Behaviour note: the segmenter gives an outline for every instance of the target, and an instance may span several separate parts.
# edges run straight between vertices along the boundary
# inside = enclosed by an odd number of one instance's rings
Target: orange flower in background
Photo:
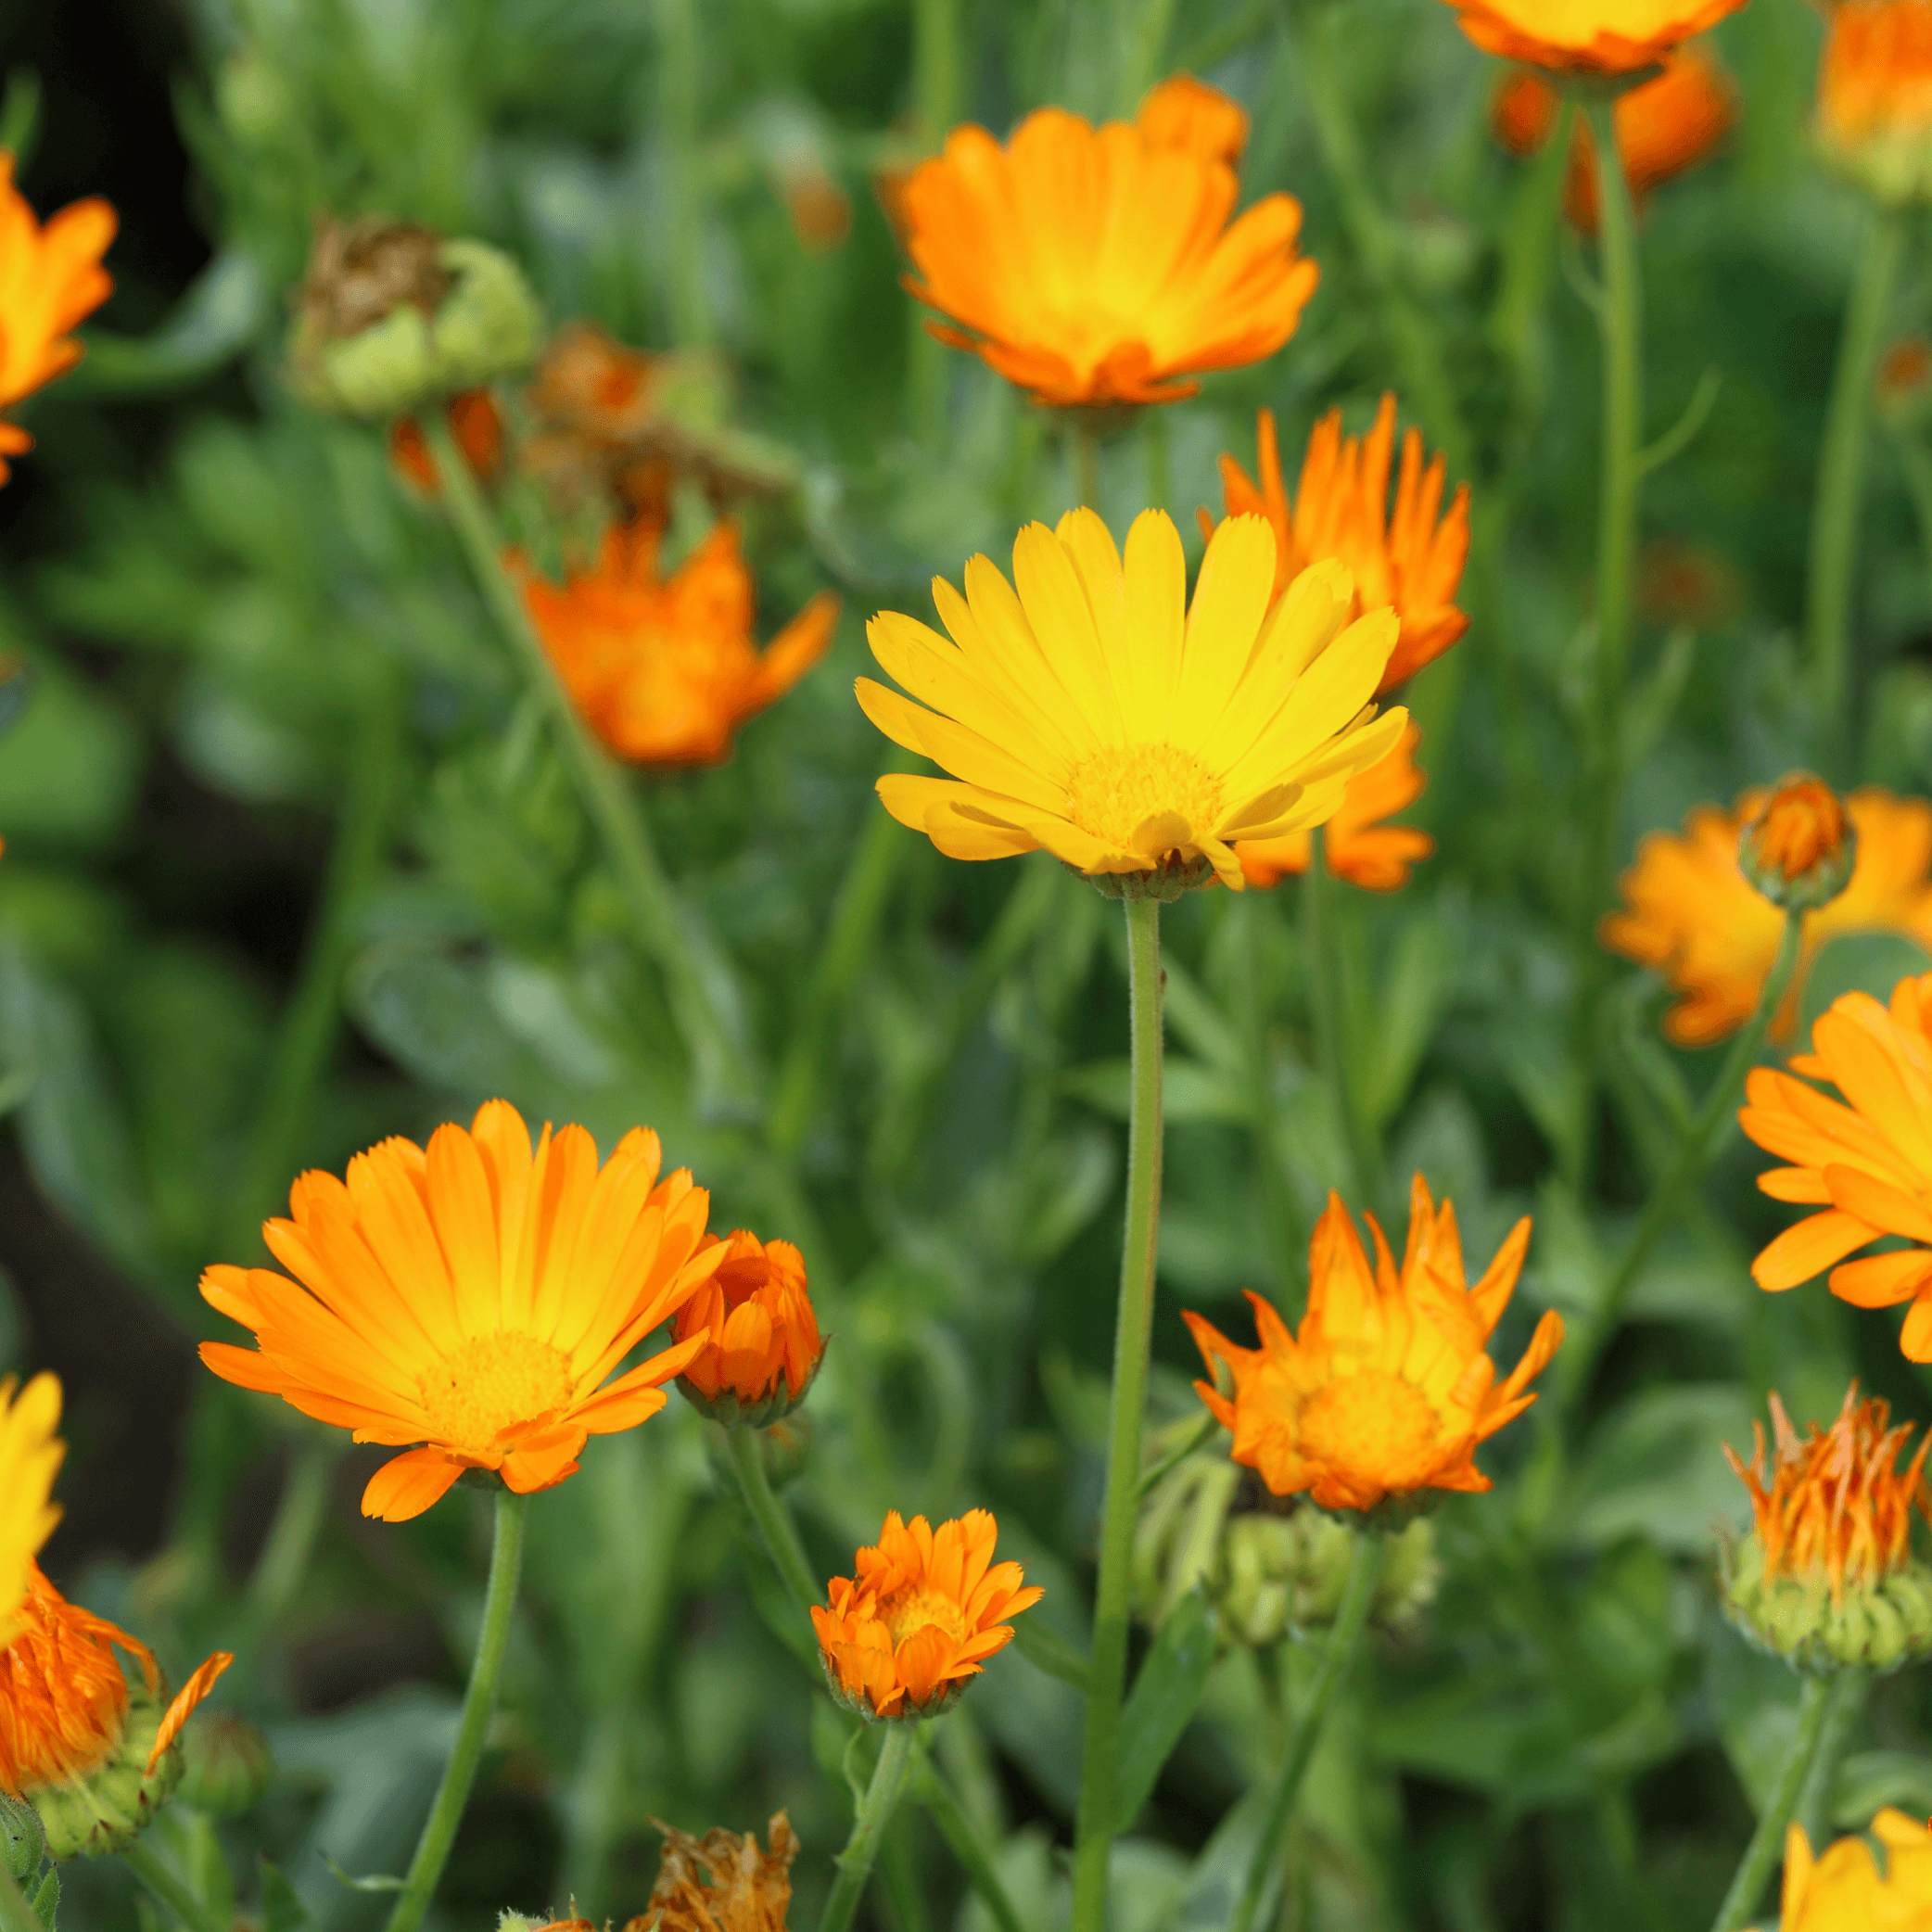
[[[1632,193],[1639,202],[1652,189],[1707,158],[1737,120],[1736,86],[1718,62],[1699,50],[1688,49],[1669,59],[1659,76],[1618,95],[1613,111],[1619,156]],[[1534,153],[1546,143],[1561,107],[1558,92],[1535,70],[1519,70],[1501,83],[1492,105],[1492,125],[1501,145],[1519,157]],[[1594,140],[1586,121],[1576,120],[1565,188],[1565,210],[1579,228],[1594,233],[1597,220],[1597,190]]]
[[[1256,1471],[1276,1496],[1306,1493],[1323,1509],[1366,1511],[1425,1490],[1484,1492],[1493,1486],[1472,1460],[1475,1449],[1536,1400],[1523,1392],[1554,1354],[1564,1330],[1557,1312],[1544,1313],[1520,1362],[1499,1386],[1485,1345],[1513,1293],[1528,1244],[1531,1222],[1519,1220],[1479,1281],[1468,1286],[1455,1209],[1445,1201],[1439,1213],[1420,1175],[1413,1184],[1407,1245],[1398,1270],[1376,1218],[1367,1216],[1377,1252],[1373,1272],[1345,1207],[1333,1192],[1311,1243],[1308,1307],[1299,1330],[1291,1333],[1271,1305],[1251,1290],[1261,1346],[1239,1348],[1197,1314],[1183,1315],[1213,1376],[1224,1365],[1235,1382],[1231,1400],[1206,1380],[1194,1385],[1210,1410],[1233,1434],[1232,1458]]]
[[[658,575],[659,530],[649,524],[614,525],[607,529],[597,568],[570,578],[562,589],[522,570],[526,600],[543,643],[585,721],[616,755],[642,765],[665,766],[715,763],[729,756],[736,728],[786,693],[824,655],[840,608],[836,596],[822,591],[759,654],[752,635],[756,590],[742,558],[735,525],[720,522],[668,578]]]
[[[1790,1164],[1760,1175],[1759,1188],[1773,1198],[1821,1209],[1779,1236],[1757,1256],[1752,1272],[1761,1289],[1788,1290],[1831,1267],[1830,1291],[1859,1307],[1884,1307],[1913,1301],[1900,1338],[1904,1354],[1915,1361],[1932,1361],[1932,1214],[1924,1203],[1932,1197],[1932,973],[1900,980],[1887,1008],[1862,991],[1843,995],[1815,1022],[1811,1054],[1792,1057],[1789,1073],[1761,1068],[1749,1074],[1740,1124],[1751,1140]],[[1848,1263],[1846,1256],[1886,1235],[1914,1244]],[[1844,1103],[1828,1099],[1807,1081],[1837,1086]]]
[[[37,1555],[61,1517],[61,1508],[51,1501],[52,1485],[66,1451],[57,1434],[62,1392],[57,1377],[43,1372],[15,1396],[16,1378],[0,1378],[0,1645],[4,1645],[19,1627]]]
[[[831,1580],[828,1607],[811,1610],[829,1684],[841,1701],[870,1718],[920,1718],[938,1714],[1015,1634],[1009,1620],[1035,1605],[1044,1594],[1039,1587],[1024,1587],[1021,1566],[1014,1562],[992,1563],[998,1527],[990,1512],[979,1508],[933,1529],[922,1515],[904,1523],[896,1510],[887,1516],[879,1544],[858,1551],[855,1577]]]
[[[1826,34],[1819,75],[1816,117],[1818,136],[1824,150],[1882,199],[1894,202],[1924,197],[1932,188],[1932,0],[1840,0],[1826,9]]]
[[[1776,1447],[1768,1468],[1763,1427],[1753,1422],[1754,1454],[1748,1466],[1725,1443],[1725,1457],[1748,1491],[1766,1578],[1823,1576],[1828,1581],[1834,1604],[1842,1602],[1846,1588],[1870,1585],[1910,1563],[1913,1512],[1932,1522],[1932,1497],[1923,1475],[1932,1434],[1922,1440],[1917,1454],[1901,1472],[1896,1465],[1912,1433],[1912,1424],[1888,1429],[1889,1405],[1876,1397],[1861,1403],[1854,1382],[1829,1430],[1812,1422],[1809,1436],[1800,1439],[1776,1393],[1769,1396]]]
[[[1430,857],[1436,847],[1432,836],[1415,828],[1381,822],[1416,802],[1426,787],[1427,778],[1414,760],[1422,738],[1421,728],[1410,720],[1395,748],[1381,760],[1350,779],[1341,805],[1324,831],[1324,860],[1331,873],[1365,890],[1392,893],[1407,883],[1413,865]],[[1239,840],[1234,849],[1249,884],[1264,888],[1307,871],[1312,852],[1312,834],[1304,831],[1268,840]]]
[[[117,230],[117,218],[107,201],[95,197],[70,204],[42,226],[13,184],[14,157],[0,149],[0,410],[67,373],[82,357],[83,348],[68,333],[107,299],[114,285],[100,262]],[[30,451],[33,439],[16,426],[0,419],[0,484],[11,474],[5,458]]]
[[[1421,433],[1412,426],[1404,439],[1392,518],[1389,512],[1389,478],[1394,449],[1396,398],[1385,393],[1373,427],[1365,439],[1344,438],[1339,407],[1317,424],[1310,439],[1292,504],[1284,487],[1272,411],[1262,410],[1257,424],[1257,483],[1225,452],[1220,459],[1226,515],[1254,513],[1266,517],[1277,539],[1275,595],[1311,564],[1334,557],[1347,565],[1356,581],[1354,613],[1392,605],[1401,622],[1400,639],[1377,689],[1383,695],[1451,647],[1468,629],[1468,617],[1453,604],[1469,544],[1468,484],[1459,485],[1446,515],[1441,509],[1446,472],[1442,453],[1424,468]],[[1202,511],[1203,534],[1214,527]]]
[[[1664,1033],[1676,1044],[1696,1048],[1722,1039],[1749,1018],[1777,955],[1785,915],[1748,883],[1739,864],[1739,839],[1772,796],[1769,787],[1743,793],[1731,811],[1707,804],[1687,814],[1683,833],[1646,833],[1621,883],[1629,909],[1607,916],[1597,929],[1605,946],[1664,974],[1682,998],[1664,1017]],[[1820,947],[1842,933],[1896,931],[1932,948],[1932,805],[1869,786],[1843,801],[1858,843],[1849,884],[1830,903],[1805,914],[1799,969],[1771,1029],[1774,1038],[1786,1038],[1796,1022],[1805,975]]]
[[[458,447],[472,471],[486,484],[494,480],[502,466],[504,425],[490,391],[481,388],[451,397],[446,406],[447,419]],[[400,417],[390,426],[389,457],[398,473],[426,496],[439,496],[441,485],[421,428],[412,417]]]
[[[1875,1816],[1869,1829],[1885,1851],[1886,1871],[1882,1876],[1870,1846],[1862,1837],[1843,1837],[1815,1859],[1802,1826],[1792,1823],[1786,1832],[1779,1932],[1920,1932],[1932,1924],[1932,1829],[1888,1807]]]
[[[825,1349],[807,1290],[804,1256],[794,1245],[782,1239],[765,1243],[749,1231],[737,1230],[725,1244],[726,1254],[716,1272],[680,1309],[674,1332],[679,1342],[696,1338],[704,1343],[680,1377],[680,1389],[719,1420],[763,1427],[801,1402],[817,1372]]]
[[[362,1494],[363,1513],[394,1521],[420,1515],[470,1468],[492,1470],[519,1493],[553,1486],[574,1472],[588,1435],[630,1429],[665,1406],[662,1388],[703,1346],[702,1338],[679,1342],[606,1384],[617,1364],[708,1281],[727,1250],[703,1247],[709,1196],[681,1169],[660,1181],[661,1147],[655,1132],[631,1129],[600,1169],[593,1139],[582,1127],[544,1128],[533,1155],[526,1124],[506,1101],[489,1101],[469,1128],[439,1126],[426,1150],[395,1137],[350,1161],[346,1183],[322,1171],[304,1174],[291,1188],[290,1218],[265,1224],[265,1242],[296,1280],[268,1269],[211,1266],[201,1279],[205,1300],[256,1333],[257,1350],[204,1341],[201,1359],[227,1381],[276,1394],[312,1418],[353,1430],[355,1441],[414,1446],[376,1471]]]
[[[891,193],[897,226],[917,272],[905,285],[914,297],[950,320],[927,325],[939,339],[972,352],[1041,402],[1062,407],[1163,402],[1192,395],[1199,385],[1176,378],[1262,361],[1289,340],[1319,278],[1316,266],[1295,253],[1303,210],[1290,196],[1272,193],[1231,222],[1239,188],[1228,152],[1246,129],[1233,102],[1208,103],[1212,91],[1188,81],[1155,89],[1138,121],[1094,125],[1056,107],[1031,113],[1004,146],[975,125],[952,129],[940,156],[924,161]]]
[[[1614,75],[1646,69],[1745,4],[1745,0],[1449,0],[1469,39],[1489,53],[1560,73]]]
[[[715,1829],[699,1838],[654,1819],[649,1822],[665,1836],[660,1869],[646,1913],[628,1922],[623,1932],[785,1932],[791,1892],[790,1870],[800,1848],[782,1810],[769,1822],[767,1849],[761,1850],[755,1834]]]

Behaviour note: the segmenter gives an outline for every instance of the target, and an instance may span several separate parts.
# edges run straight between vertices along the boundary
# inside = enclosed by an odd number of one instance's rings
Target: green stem
[[[669,284],[674,337],[681,347],[702,347],[710,340],[710,331],[704,263],[705,226],[702,165],[698,141],[699,32],[695,0],[657,0],[659,47],[657,104],[669,204]]]
[[[45,1932],[19,1886],[4,1865],[0,1865],[0,1932]],[[1018,1932],[1018,1928],[1006,1926],[1002,1920],[1002,1932]]]
[[[1820,1844],[1831,1821],[1829,1814],[1831,1794],[1840,1760],[1862,1712],[1871,1681],[1868,1671],[1859,1667],[1845,1666],[1834,1672],[1831,1703],[1817,1748],[1793,1814],[1813,1846]]]
[[[1075,416],[1074,429],[1074,446],[1076,490],[1080,505],[1100,511],[1100,481],[1098,432],[1084,416]]]
[[[999,1877],[993,1858],[944,1776],[930,1763],[921,1767],[913,1786],[913,1798],[928,1813],[996,1922],[1000,1932],[1023,1932],[1023,1923]]]
[[[1163,1029],[1158,900],[1125,899],[1128,940],[1132,1075],[1126,1206],[1112,1376],[1107,1474],[1075,1837],[1071,1932],[1104,1932],[1108,1857],[1115,1823],[1115,1788],[1129,1626],[1129,1588],[1156,1270],[1163,1158]]]
[[[1239,896],[1226,895],[1225,916],[1238,922],[1232,965],[1232,1007],[1248,1068],[1251,1128],[1278,1305],[1284,1307],[1306,1239],[1278,1150],[1275,1135],[1277,1109],[1273,1082],[1274,1060],[1262,989],[1264,975],[1262,943],[1265,921],[1274,915],[1268,896],[1251,890]]]
[[[1309,1701],[1299,1716],[1270,1796],[1267,1810],[1239,1903],[1230,1925],[1230,1932],[1251,1932],[1273,1872],[1282,1853],[1284,1836],[1300,1786],[1317,1744],[1332,1700],[1360,1646],[1384,1564],[1387,1539],[1379,1532],[1358,1529],[1341,1598]]]
[[[928,152],[936,150],[961,114],[960,0],[913,0],[913,87],[921,143]],[[920,303],[909,303],[909,365],[907,393],[909,423],[915,439],[932,450],[944,439],[950,350],[925,328],[926,311]]]
[[[1731,1885],[1713,1922],[1712,1932],[1739,1932],[1749,1922],[1773,1868],[1782,1858],[1786,1826],[1824,1734],[1835,1687],[1830,1676],[1803,1675],[1798,1728],[1792,1747]]]
[[[1382,1160],[1354,1079],[1331,874],[1326,865],[1324,833],[1319,827],[1312,833],[1310,860],[1301,886],[1304,947],[1314,1014],[1316,1058],[1343,1131],[1358,1208],[1383,1214]]]
[[[228,1924],[208,1906],[143,1838],[137,1837],[117,1854],[140,1886],[192,1932],[231,1932]],[[30,1916],[27,1923],[36,1932],[42,1932],[37,1920]]]
[[[1778,954],[1761,990],[1756,1012],[1737,1036],[1701,1105],[1684,1129],[1670,1163],[1653,1189],[1629,1243],[1590,1318],[1580,1325],[1557,1358],[1557,1410],[1565,1410],[1585,1392],[1598,1358],[1620,1323],[1627,1300],[1658,1239],[1671,1224],[1685,1193],[1707,1169],[1717,1133],[1728,1118],[1792,981],[1801,953],[1803,915],[1795,911],[1786,915]]]
[[[726,1429],[731,1461],[745,1504],[758,1528],[776,1571],[802,1611],[822,1601],[822,1594],[815,1581],[795,1524],[788,1509],[772,1490],[763,1461],[756,1430],[740,1424]]]
[[[493,1710],[521,1570],[529,1498],[503,1487],[495,1498],[494,1539],[476,1655],[452,1750],[396,1904],[388,1919],[386,1932],[415,1932],[426,1911],[450,1854],[483,1750]]]
[[[1117,109],[1124,118],[1132,119],[1137,113],[1143,98],[1161,77],[1172,32],[1176,0],[1141,0],[1138,19],[1125,35],[1127,43],[1116,100]]]
[[[332,1480],[340,1454],[333,1439],[304,1440],[293,1450],[271,1528],[249,1581],[241,1614],[237,1653],[252,1649],[295,1597],[304,1579],[325,1517]]]
[[[636,926],[640,945],[663,971],[671,1006],[694,1058],[698,1087],[712,1111],[738,1109],[748,1100],[753,1084],[745,1049],[744,1017],[730,963],[676,894],[665,874],[628,781],[586,726],[559,680],[519,592],[503,567],[502,533],[456,446],[442,411],[430,409],[418,418],[439,475],[443,495],[477,584],[533,691],[550,709],[557,744],[583,806],[598,833],[616,883]]]
[[[1805,631],[1812,693],[1829,776],[1850,756],[1852,690],[1850,631],[1852,591],[1872,390],[1885,324],[1906,237],[1905,216],[1900,211],[1875,208],[1850,289],[1832,379],[1811,523]]]
[[[836,1861],[836,1876],[820,1922],[820,1932],[846,1932],[877,1856],[881,1838],[900,1799],[912,1761],[916,1723],[901,1720],[887,1722],[881,1754],[868,1790],[857,1808],[851,1835]]]

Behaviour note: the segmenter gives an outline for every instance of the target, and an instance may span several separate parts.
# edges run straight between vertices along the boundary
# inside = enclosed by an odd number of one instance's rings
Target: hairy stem
[[[1824,1732],[1835,1688],[1833,1677],[1807,1674],[1803,1676],[1797,1733],[1789,1753],[1713,1924],[1712,1932],[1738,1932],[1749,1922],[1772,1872],[1782,1856],[1786,1829]]]
[[[119,1857],[141,1887],[191,1932],[231,1932],[226,1923],[164,1862],[146,1840],[137,1837],[120,1850]],[[21,1931],[31,1926],[33,1932],[43,1932],[38,1922],[22,1901],[22,1910],[28,1913]],[[0,1918],[5,1916],[5,1908],[0,1906]],[[14,1932],[10,1922],[6,1932]]]
[[[726,1429],[731,1461],[745,1504],[764,1541],[775,1570],[802,1611],[823,1600],[789,1508],[773,1492],[765,1468],[756,1430],[741,1424]]]
[[[1323,829],[1312,832],[1310,861],[1301,883],[1303,943],[1314,1011],[1316,1060],[1329,1090],[1347,1146],[1355,1198],[1359,1207],[1384,1218],[1382,1159],[1354,1074],[1332,880],[1327,865]]]
[[[849,1840],[836,1859],[836,1876],[820,1922],[820,1932],[846,1932],[877,1858],[880,1843],[906,1786],[912,1760],[916,1725],[909,1721],[887,1721],[881,1754],[866,1794],[858,1806]]]

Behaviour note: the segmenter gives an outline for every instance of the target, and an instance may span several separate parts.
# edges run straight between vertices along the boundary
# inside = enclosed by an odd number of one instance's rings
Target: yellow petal
[[[1137,516],[1128,533],[1125,560],[1126,675],[1122,680],[1130,737],[1138,742],[1157,742],[1166,736],[1183,655],[1186,609],[1186,563],[1179,534],[1165,513],[1150,509]]]
[[[1187,623],[1182,672],[1167,739],[1197,754],[1209,750],[1207,740],[1248,665],[1267,608],[1273,586],[1276,551],[1274,533],[1265,517],[1245,515],[1226,519],[1214,531],[1202,562]]]
[[[888,737],[927,756],[955,776],[996,793],[1021,798],[1046,810],[1058,810],[1064,806],[1065,789],[1024,766],[1017,758],[953,720],[918,706],[903,696],[868,679],[856,681],[859,702],[868,718]]]
[[[1023,610],[1042,652],[1099,739],[1107,743],[1123,743],[1125,731],[1112,670],[1103,655],[1092,612],[1073,557],[1046,526],[1035,522],[1022,529],[1013,548],[1014,582]]]

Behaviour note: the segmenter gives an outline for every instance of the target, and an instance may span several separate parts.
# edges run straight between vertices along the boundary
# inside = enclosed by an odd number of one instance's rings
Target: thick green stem
[[[1023,1932],[1023,1923],[999,1877],[993,1857],[945,1778],[929,1763],[920,1768],[913,1788],[914,1799],[925,1810],[947,1843],[1001,1932]]]
[[[888,1721],[881,1754],[866,1794],[857,1808],[852,1830],[845,1846],[837,1858],[835,1880],[820,1922],[820,1932],[846,1932],[877,1857],[880,1841],[903,1793],[912,1761],[916,1724],[906,1721]]]
[[[1330,1705],[1359,1648],[1382,1571],[1386,1552],[1386,1538],[1377,1532],[1358,1531],[1342,1596],[1307,1705],[1300,1714],[1269,1798],[1268,1808],[1229,1932],[1251,1932],[1271,1877],[1282,1856],[1284,1836],[1300,1786],[1320,1737]]]
[[[121,1849],[119,1857],[140,1886],[191,1932],[230,1932],[230,1926],[189,1888],[144,1838],[137,1838]],[[43,1930],[31,1915],[26,1923],[36,1932]]]
[[[4,1866],[0,1864],[0,1932],[45,1932],[19,1886]],[[1006,1926],[1002,1920],[1002,1932],[1018,1932],[1018,1928]]]
[[[742,1425],[726,1429],[731,1461],[743,1495],[782,1582],[803,1611],[822,1601],[822,1594],[815,1581],[795,1524],[787,1507],[773,1492],[764,1464],[756,1430]]]
[[[1783,1855],[1786,1829],[1823,1736],[1833,1700],[1834,1683],[1831,1677],[1807,1674],[1803,1678],[1797,1732],[1789,1753],[1729,1889],[1713,1922],[1712,1932],[1739,1932],[1751,1919],[1769,1877]]]
[[[586,812],[598,833],[615,881],[635,923],[639,943],[664,973],[670,1004],[694,1058],[699,1092],[709,1111],[738,1111],[748,1102],[753,1084],[745,1049],[744,1017],[730,963],[680,900],[662,868],[629,783],[583,721],[565,691],[518,591],[502,565],[502,538],[439,410],[429,409],[418,418],[439,472],[443,496],[476,582],[533,691],[551,711],[556,742]]]
[[[414,1932],[425,1915],[451,1849],[481,1757],[493,1710],[520,1576],[529,1499],[504,1487],[496,1495],[493,1544],[477,1646],[452,1750],[398,1900],[388,1922],[387,1932]]]
[[[1756,1012],[1735,1040],[1698,1110],[1683,1130],[1670,1163],[1653,1188],[1633,1234],[1588,1322],[1581,1323],[1557,1358],[1557,1410],[1566,1410],[1585,1392],[1598,1358],[1621,1322],[1626,1303],[1656,1243],[1678,1212],[1684,1197],[1707,1170],[1720,1129],[1725,1125],[1789,987],[1801,953],[1803,914],[1787,913],[1778,954],[1761,989]]]
[[[1794,1817],[1814,1846],[1821,1844],[1830,1821],[1830,1799],[1840,1760],[1862,1712],[1872,1679],[1865,1669],[1841,1666],[1834,1674],[1831,1702],[1816,1750],[1795,1807]]]
[[[1332,879],[1326,863],[1324,833],[1319,827],[1312,833],[1310,861],[1301,885],[1304,951],[1312,1000],[1316,1058],[1343,1131],[1357,1207],[1384,1216],[1382,1160],[1354,1075]]]
[[[1876,208],[1858,262],[1842,326],[1830,392],[1811,523],[1805,630],[1812,695],[1816,706],[1823,762],[1831,777],[1842,777],[1850,753],[1854,693],[1851,673],[1851,603],[1872,389],[1886,321],[1906,236],[1904,214]]]
[[[1132,1073],[1126,1208],[1112,1388],[1107,1474],[1075,1837],[1072,1932],[1104,1932],[1109,1849],[1116,1824],[1115,1788],[1129,1627],[1129,1588],[1156,1270],[1163,1158],[1162,1080],[1163,1049],[1158,900],[1125,899],[1128,940]]]
[[[675,338],[680,346],[698,347],[709,342],[710,329],[704,260],[705,226],[702,159],[698,141],[699,28],[696,0],[658,0],[658,74],[657,105],[669,210],[668,236],[671,319]]]

